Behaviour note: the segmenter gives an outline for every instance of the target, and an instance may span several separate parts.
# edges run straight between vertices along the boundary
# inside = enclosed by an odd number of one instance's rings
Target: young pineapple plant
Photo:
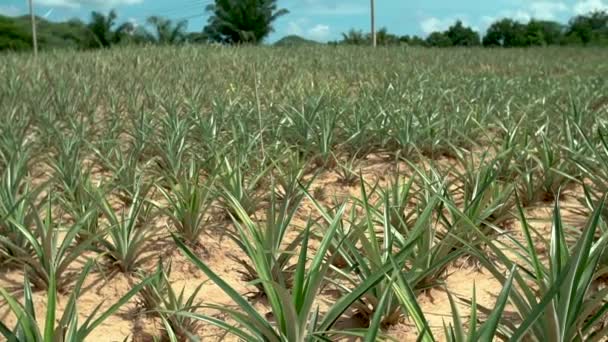
[[[463,240],[481,248],[487,239],[481,237],[480,234],[490,239],[497,237],[505,230],[505,224],[513,217],[512,212],[515,206],[514,193],[514,188],[512,184],[498,181],[498,176],[496,164],[496,160],[485,161],[485,155],[483,155],[479,167],[474,166],[472,161],[466,161],[464,171],[457,173],[456,184],[456,195],[449,191],[444,191],[442,202],[446,210],[438,212],[440,222],[446,229],[446,238],[454,241],[456,248],[463,246],[458,240]]]
[[[332,267],[343,269],[349,266],[348,260],[352,260],[354,251],[341,247],[347,240],[353,244],[356,244],[358,237],[354,230],[357,222],[357,218],[360,214],[357,210],[357,206],[352,206],[347,213],[343,207],[343,203],[334,197],[332,206],[327,207],[323,206],[316,195],[308,193],[307,195],[320,214],[320,218],[316,220],[315,224],[319,229],[312,237],[318,240],[322,240],[325,233],[324,228],[328,227],[330,222],[329,219],[340,215],[345,217],[336,223],[337,227],[335,232],[334,239],[328,249],[329,256],[331,260]]]
[[[77,238],[92,213],[87,213],[71,224],[66,224],[59,219],[53,216],[53,206],[55,202],[50,193],[42,208],[34,204],[31,200],[27,202],[27,211],[28,220],[18,220],[14,217],[8,217],[8,221],[16,231],[19,238],[14,241],[24,241],[21,247],[7,236],[0,236],[0,243],[13,253],[10,257],[11,261],[24,268],[29,275],[30,280],[37,289],[47,290],[51,285],[63,292],[77,274],[69,267],[90,248],[93,238],[86,240],[81,240]]]
[[[497,298],[496,304],[494,309],[489,311],[483,323],[478,322],[479,312],[483,311],[478,305],[476,298],[476,287],[473,283],[473,293],[470,303],[470,312],[468,324],[464,324],[465,320],[461,315],[452,294],[446,290],[450,305],[452,322],[448,324],[443,323],[446,342],[463,342],[488,341],[500,339],[505,337],[501,331],[501,319],[505,314],[511,291],[516,270],[512,269],[509,276],[504,284],[502,289]]]
[[[245,163],[241,161],[232,161],[227,157],[223,159],[217,171],[216,186],[218,190],[220,201],[228,216],[229,217],[241,218],[241,213],[235,211],[232,201],[236,201],[239,205],[248,215],[252,215],[258,209],[263,197],[257,190],[260,183],[267,172],[267,169],[255,171],[251,178],[246,179],[245,167]]]
[[[208,163],[213,162],[212,158],[220,151],[226,148],[225,141],[223,134],[225,131],[225,125],[229,120],[224,120],[227,105],[220,99],[213,101],[211,114],[199,108],[195,108],[200,105],[197,103],[188,103],[191,107],[189,112],[190,114],[189,118],[193,125],[192,129],[194,133],[192,138],[194,142],[192,147],[198,158],[204,155],[203,165],[205,168],[209,166]]]
[[[522,204],[526,207],[530,207],[538,204],[539,203],[545,202],[546,198],[543,188],[542,174],[538,171],[538,164],[534,159],[532,152],[523,148],[519,152],[514,168],[516,173],[519,174],[514,182],[517,195],[520,199]]]
[[[259,281],[265,276],[285,288],[292,288],[294,271],[291,261],[304,235],[304,231],[296,232],[293,220],[304,195],[293,199],[293,205],[289,200],[283,201],[277,201],[275,192],[271,192],[270,202],[266,214],[265,221],[259,222],[251,218],[235,197],[228,197],[232,210],[239,216],[232,218],[238,232],[230,233],[231,237],[248,258],[247,260],[235,259],[245,270],[240,272],[245,280],[255,285],[258,291],[255,295],[266,295],[267,288],[264,283]],[[289,233],[294,233],[289,236],[289,243],[286,239]]]
[[[304,189],[308,187],[315,179],[316,173],[306,181],[305,179],[309,162],[296,151],[289,149],[280,156],[272,160],[273,168],[271,172],[272,182],[274,185],[276,199],[280,201],[289,201],[293,204],[295,203],[294,199],[301,197],[304,193]]]
[[[152,133],[151,128],[147,120],[151,119],[148,115],[142,112],[137,118],[131,118],[133,131],[127,144],[122,145],[118,142],[119,146],[112,150],[112,153],[108,155],[97,149],[94,150],[96,157],[100,160],[103,167],[110,171],[112,178],[111,182],[116,190],[116,194],[126,206],[132,205],[136,191],[137,193],[138,180],[141,176],[150,166],[154,162],[149,157],[148,144]]]
[[[562,219],[559,201],[555,201],[552,223],[551,239],[538,239],[547,244],[545,249],[549,251],[547,263],[542,261],[543,257],[537,251],[534,236],[535,230],[529,225],[521,205],[519,212],[525,239],[523,244],[512,237],[507,245],[496,242],[489,244],[498,261],[491,261],[480,252],[477,256],[498,281],[505,281],[504,274],[497,262],[511,269],[518,263],[524,272],[514,275],[515,286],[510,297],[517,320],[501,320],[501,333],[510,340],[555,341],[601,341],[608,331],[605,322],[608,304],[605,298],[608,293],[608,289],[593,291],[591,285],[607,271],[603,268],[597,269],[608,242],[608,235],[604,234],[597,238],[598,229],[605,231],[605,223],[601,218],[605,197],[598,204],[589,218],[585,228],[576,238],[573,246],[568,245],[567,231]],[[520,260],[514,260],[502,251],[512,251]]]
[[[312,158],[313,163],[322,168],[332,169],[335,165],[335,160],[332,156],[332,151],[336,139],[335,135],[340,115],[327,109],[325,105],[325,96],[320,96],[304,102],[300,108],[291,107],[284,111],[284,116],[280,123],[283,134],[289,144],[297,147],[302,155],[306,157]]]
[[[334,170],[338,176],[338,182],[343,185],[347,186],[351,186],[358,182],[359,178],[360,171],[361,161],[357,152],[348,156],[344,159],[334,155],[335,162],[335,166]]]
[[[101,168],[105,171],[111,171],[111,161],[116,159],[116,156],[122,153],[121,148],[121,135],[123,134],[124,124],[124,119],[118,108],[112,108],[107,118],[102,121],[101,125],[98,129],[97,136],[91,141],[87,141],[89,147],[97,159]]]
[[[44,321],[38,320],[34,307],[34,297],[28,276],[26,271],[23,285],[24,295],[23,304],[6,290],[0,286],[0,297],[5,301],[11,313],[17,317],[17,324],[12,330],[0,321],[0,333],[7,341],[22,342],[39,342],[62,341],[70,342],[83,341],[109,317],[118,311],[148,283],[149,279],[145,279],[139,284],[135,286],[115,303],[104,311],[100,311],[103,302],[98,305],[84,322],[79,322],[78,307],[78,301],[81,294],[83,284],[91,269],[93,262],[89,260],[81,271],[74,287],[71,291],[66,305],[62,313],[58,312],[59,294],[55,274],[50,275],[48,287],[46,294],[46,310]],[[44,323],[44,330],[40,329]]]
[[[391,225],[396,231],[394,235],[395,245],[398,250],[406,246],[410,237],[416,232],[416,228],[423,224],[427,226],[426,230],[414,241],[414,248],[408,256],[405,269],[407,270],[406,277],[415,292],[427,292],[437,287],[445,280],[447,267],[466,252],[460,245],[459,241],[450,234],[441,223],[439,217],[444,208],[441,200],[445,185],[442,180],[435,177],[439,176],[431,171],[432,183],[427,183],[429,179],[421,181],[417,185],[420,189],[416,195],[417,201],[415,208],[411,209],[412,216],[405,225],[400,220],[397,226]],[[392,208],[391,202],[392,198],[386,194],[380,199],[384,211],[375,211],[378,220],[386,226],[391,222],[391,214],[387,208]],[[428,211],[435,208],[433,213],[429,216]]]
[[[110,260],[111,264],[121,272],[129,274],[135,272],[144,260],[143,256],[148,238],[155,232],[151,223],[154,215],[153,204],[146,199],[152,187],[151,185],[145,183],[140,179],[135,186],[135,191],[132,203],[130,207],[121,209],[117,213],[107,197],[100,193],[98,195],[99,204],[104,215],[104,219],[108,221],[103,229],[104,236],[99,239],[100,251]]]
[[[179,292],[175,291],[169,279],[171,272],[171,262],[164,264],[160,259],[157,268],[154,274],[147,278],[150,280],[142,288],[139,294],[142,304],[148,313],[158,315],[164,323],[166,337],[172,341],[193,340],[201,326],[201,322],[197,319],[188,316],[196,314],[197,309],[201,308],[201,303],[197,302],[197,297],[204,283],[202,283],[188,296],[185,295],[185,287]],[[145,278],[139,271],[141,279]]]
[[[294,270],[293,288],[290,290],[274,279],[267,262],[260,258],[256,259],[253,264],[259,276],[259,281],[263,286],[271,309],[269,313],[260,312],[245,298],[212,270],[178,239],[175,240],[182,252],[235,302],[239,310],[235,310],[224,305],[207,304],[205,307],[223,312],[237,323],[232,325],[223,320],[203,314],[190,314],[186,316],[210,323],[246,341],[286,341],[303,342],[319,339],[330,340],[352,336],[363,338],[367,335],[379,336],[379,325],[375,324],[368,330],[342,330],[335,328],[336,323],[351,306],[357,300],[403,264],[402,253],[397,254],[392,262],[379,267],[376,273],[357,285],[352,291],[335,302],[324,314],[320,313],[319,307],[315,300],[324,284],[331,264],[331,259],[328,260],[328,249],[335,237],[338,221],[342,218],[336,217],[330,221],[323,239],[314,256],[309,256],[310,225],[304,229]]]
[[[79,197],[83,195],[81,190],[84,186],[83,184],[90,176],[90,167],[85,167],[82,161],[84,153],[84,143],[83,138],[77,135],[72,135],[59,140],[55,153],[56,155],[49,159],[49,164],[54,172],[54,182],[57,184],[63,198],[62,203],[69,205],[71,204],[78,205],[84,200]],[[73,208],[65,208],[64,209],[70,210]]]
[[[539,138],[540,140],[535,149],[539,152],[534,156],[539,166],[537,171],[541,174],[538,177],[542,179],[542,197],[545,202],[551,202],[555,200],[556,196],[563,187],[568,184],[572,177],[570,176],[571,170],[569,166],[567,158],[564,157],[562,147],[544,134],[541,134]]]
[[[350,238],[341,240],[340,254],[346,260],[346,267],[334,270],[349,285],[337,284],[346,293],[350,293],[352,287],[372,277],[385,265],[390,263],[396,256],[396,251],[405,261],[405,267],[394,270],[393,276],[405,279],[411,289],[415,293],[437,286],[448,264],[462,254],[452,250],[453,245],[447,245],[437,237],[436,227],[431,223],[440,200],[435,194],[421,207],[413,224],[405,234],[400,233],[390,222],[390,212],[391,204],[387,194],[382,198],[380,209],[371,203],[365,193],[365,186],[362,185],[362,200],[358,203],[363,214],[358,220],[352,221]],[[372,322],[376,316],[382,327],[389,327],[398,324],[405,315],[397,294],[393,292],[394,280],[388,276],[373,287],[353,304],[353,308],[358,316],[368,322]]]
[[[163,194],[168,204],[166,208],[163,208],[163,212],[167,214],[170,219],[176,235],[180,237],[184,242],[195,249],[204,247],[200,240],[201,236],[205,231],[207,227],[209,218],[207,214],[211,207],[215,199],[215,194],[212,188],[213,184],[213,178],[206,181],[200,181],[201,174],[200,169],[193,160],[189,166],[188,171],[179,177],[177,182],[168,190],[158,186],[159,191]]]
[[[588,207],[590,203],[597,202],[604,194],[608,192],[608,136],[606,127],[599,127],[596,135],[592,137],[591,135],[585,133],[581,127],[577,126],[578,133],[579,138],[584,141],[586,148],[586,153],[582,153],[575,155],[575,161],[582,174],[582,179],[589,181],[592,185],[583,183],[586,195],[583,200]],[[608,209],[604,208],[603,219],[608,221]]]
[[[345,139],[340,142],[340,148],[351,154],[358,154],[361,156],[365,156],[369,154],[383,149],[388,146],[387,138],[383,131],[386,123],[382,120],[384,112],[379,112],[373,107],[362,105],[357,105],[351,114],[345,113],[342,117],[340,130],[344,133]]]
[[[413,202],[421,203],[423,200],[416,190],[411,187],[415,184],[416,179],[415,175],[406,180],[402,180],[401,173],[397,170],[386,188],[379,187],[377,192],[379,196],[383,201],[389,216],[389,223],[399,232],[404,235],[408,233],[415,221],[416,209],[411,207]]]
[[[6,163],[1,175],[0,198],[0,235],[6,238],[11,244],[0,244],[0,264],[9,263],[12,257],[16,257],[19,253],[23,253],[29,249],[29,244],[27,239],[21,232],[14,222],[22,226],[29,227],[32,220],[30,205],[45,188],[45,186],[32,187],[29,183],[27,178],[29,174],[28,169],[29,154],[26,150],[7,156]],[[31,250],[25,254],[30,254]]]
[[[319,167],[330,169],[334,169],[336,165],[336,159],[332,156],[334,156],[333,150],[336,143],[336,134],[338,123],[342,114],[331,111],[324,111],[320,113],[315,126],[316,133],[312,136],[316,138],[316,154],[314,159]]]
[[[102,213],[99,207],[97,194],[103,190],[101,184],[94,184],[88,173],[75,188],[72,200],[62,195],[58,200],[62,206],[74,221],[78,221],[82,218],[86,216],[86,220],[83,222],[83,226],[78,235],[79,240],[85,240],[102,235],[99,223],[99,218]]]
[[[192,129],[192,125],[187,117],[182,117],[176,113],[176,109],[172,106],[166,109],[168,114],[161,118],[161,129],[160,140],[155,145],[157,146],[156,155],[158,159],[156,163],[160,173],[168,184],[172,184],[177,183],[183,169],[187,169],[186,158],[190,148],[188,136]]]
[[[409,157],[413,155],[417,152],[417,140],[421,134],[421,130],[417,129],[416,117],[411,115],[404,115],[402,111],[391,111],[383,113],[386,117],[382,118],[386,120],[385,129],[385,137],[382,145],[389,151],[400,157]]]
[[[149,275],[149,281],[142,289],[139,294],[139,300],[138,304],[142,306],[146,313],[151,314],[155,314],[157,309],[158,310],[162,308],[164,298],[165,298],[169,290],[170,283],[167,281],[168,275],[171,271],[171,265],[170,261],[165,263],[162,258],[159,258],[155,272],[151,275]],[[141,279],[146,278],[147,274],[142,270],[138,270],[134,273]]]

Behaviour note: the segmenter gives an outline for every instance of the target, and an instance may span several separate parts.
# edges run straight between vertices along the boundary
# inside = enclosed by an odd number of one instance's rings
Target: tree
[[[548,21],[536,20],[532,19],[526,26],[525,29],[525,33],[527,44],[528,45],[536,46],[541,45],[553,45],[558,44],[562,39],[562,35],[563,29],[562,25],[558,23],[553,21]]]
[[[571,40],[579,40],[584,44],[603,44],[608,43],[608,12],[604,11],[595,11],[588,14],[576,16],[570,20],[568,29],[566,35]]]
[[[86,24],[80,20],[76,19],[71,19],[64,22],[52,22],[37,16],[38,45],[40,50],[59,49],[65,48],[76,49],[85,49],[90,46],[92,39],[92,34]],[[21,51],[22,50],[31,50],[32,46],[31,24],[29,14],[28,16],[12,17],[6,17],[0,16],[0,51],[5,50]]]
[[[91,21],[87,26],[92,34],[93,38],[91,43],[89,45],[94,48],[97,47],[107,48],[120,43],[141,43],[149,41],[150,37],[143,28],[137,26],[131,22],[124,22],[114,29],[116,25],[117,14],[115,10],[111,10],[107,15],[94,11],[91,14]]]
[[[278,9],[277,0],[215,0],[215,3],[208,6],[207,11],[212,13],[208,20],[208,24],[204,29],[204,33],[213,41],[230,44],[249,43],[257,44],[263,41],[274,30],[272,24],[280,17],[289,13],[287,9]]]
[[[116,30],[112,30],[116,24],[117,14],[115,10],[111,10],[107,15],[94,11],[91,14],[91,22],[87,25],[93,36],[93,41],[90,45],[93,47],[98,47],[107,48],[118,43],[123,39],[131,34],[135,31],[134,23],[126,22],[118,26]]]
[[[527,41],[525,35],[525,25],[522,24],[511,19],[506,18],[495,22],[489,27],[483,39],[483,46],[495,46],[510,47],[527,46]]]
[[[342,40],[334,44],[359,45],[371,45],[372,37],[371,33],[365,33],[361,30],[350,29],[347,33],[342,33]],[[377,45],[382,46],[400,45],[400,44],[405,42],[400,37],[394,34],[390,33],[386,27],[383,27],[376,31],[376,37]]]
[[[115,40],[114,33],[112,30],[116,20],[117,16],[115,10],[111,10],[108,15],[95,11],[91,12],[91,20],[88,26],[94,36],[95,42],[101,47],[110,47]]]
[[[209,42],[209,38],[208,37],[205,33],[199,32],[191,32],[186,34],[185,40],[187,43],[194,44],[204,44]]]
[[[152,41],[158,44],[177,44],[182,43],[186,40],[186,36],[187,21],[183,20],[174,24],[172,20],[156,16],[152,16],[147,19],[147,23],[152,27],[154,31],[150,36]]]
[[[362,32],[364,31],[351,29],[346,33],[342,33],[342,37],[343,37],[342,41],[340,42],[341,44],[354,45],[360,45],[367,44],[368,41],[366,35]]]
[[[0,51],[5,50],[17,51],[28,50],[32,48],[31,44],[32,40],[31,34],[22,27],[14,20],[8,17],[0,16]]]
[[[70,19],[66,22],[54,23],[47,21],[38,21],[38,36],[42,43],[46,41],[51,45],[68,47],[76,49],[86,49],[90,43],[92,35],[87,26],[82,20],[74,18],[76,19]],[[57,42],[50,42],[54,39],[57,39]]]
[[[393,34],[389,33],[387,28],[385,27],[381,27],[376,33],[377,45],[384,46],[394,45],[398,45],[400,44],[400,40],[398,36]],[[370,39],[371,41],[371,36]]]
[[[433,32],[427,37],[426,42],[429,46],[436,47],[448,47],[452,46],[452,42],[445,32]]]
[[[413,36],[406,35],[404,36],[399,37],[400,42],[405,44],[409,46],[426,46],[427,42],[422,38],[418,36],[415,35]]]
[[[450,27],[444,34],[451,40],[451,45],[456,46],[476,46],[480,45],[480,38],[478,33],[469,27],[465,27],[459,19],[455,24]]]

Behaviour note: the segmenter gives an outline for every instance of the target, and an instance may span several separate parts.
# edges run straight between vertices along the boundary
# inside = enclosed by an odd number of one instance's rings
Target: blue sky
[[[377,22],[379,27],[386,26],[390,32],[401,34],[415,34],[424,36],[433,31],[445,29],[458,19],[478,30],[483,32],[494,19],[505,17],[510,17],[524,22],[532,18],[557,20],[564,22],[574,15],[597,9],[608,9],[608,0],[490,0],[486,1],[474,0],[451,1],[447,0],[427,0],[423,1],[403,0],[376,0]],[[279,6],[289,9],[290,13],[275,23],[276,32],[268,39],[273,41],[287,34],[296,34],[312,39],[325,41],[339,38],[341,33],[347,31],[351,28],[369,30],[369,0],[279,0]],[[189,18],[189,31],[201,31],[207,18],[203,7],[212,0],[34,0],[37,14],[56,21],[77,17],[87,20],[92,10],[106,11],[113,7],[118,11],[120,20],[128,20],[143,23],[146,17],[152,15],[159,15],[174,19]],[[27,0],[0,0],[0,14],[11,15],[19,15],[27,12]]]

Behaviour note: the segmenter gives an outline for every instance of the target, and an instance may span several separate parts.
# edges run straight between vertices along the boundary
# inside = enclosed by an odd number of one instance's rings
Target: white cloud
[[[288,22],[286,32],[289,35],[297,35],[306,38],[320,41],[324,41],[328,39],[331,33],[331,29],[330,26],[323,24],[317,24],[311,27],[310,21],[305,18],[301,18]]]
[[[427,35],[433,32],[441,31],[445,31],[451,26],[455,24],[457,20],[460,20],[465,27],[471,27],[474,31],[479,31],[479,27],[469,24],[466,19],[454,16],[454,17],[439,18],[435,17],[430,17],[421,21],[420,23],[420,27],[423,33]]]
[[[493,23],[500,19],[500,18],[493,16],[487,16],[487,15],[481,17],[481,22],[484,27],[488,27]]]
[[[540,2],[533,2],[529,5],[529,9],[531,13],[533,18],[545,20],[552,20],[556,19],[559,13],[568,11],[568,7],[565,3],[561,2],[538,1]]]
[[[585,14],[593,11],[600,10],[608,10],[608,3],[603,0],[583,0],[576,3],[573,8],[575,14]]]
[[[550,20],[560,20],[563,14],[573,12],[576,14],[584,14],[596,10],[608,10],[608,0],[579,0],[571,7],[562,2],[554,2],[553,1],[533,1],[522,7],[516,10],[509,10],[501,11],[498,16],[482,16],[481,21],[486,27],[497,19],[504,18],[510,18],[523,23],[528,23],[531,19]]]
[[[449,27],[452,23],[452,19],[441,19],[434,17],[425,19],[419,23],[422,30],[425,34],[429,34],[433,32],[439,31],[443,31]]]
[[[1,6],[0,7],[0,14],[8,16],[16,16],[24,13],[21,9],[16,6],[12,5],[3,5]]]
[[[506,17],[511,18],[517,21],[525,23],[529,22],[533,17],[533,15],[529,12],[525,10],[518,10],[514,11],[505,11],[503,17]]]
[[[308,15],[327,15],[329,16],[340,15],[344,16],[357,15],[369,13],[370,9],[369,5],[360,4],[354,4],[348,1],[340,0],[301,0],[298,7],[298,12],[307,14]]]
[[[291,21],[288,23],[286,31],[288,35],[297,35],[301,36],[304,34],[302,26],[306,23],[306,19],[297,19],[299,20]]]
[[[482,16],[480,20],[484,31],[494,22],[503,18],[509,18],[522,23],[526,23],[533,19],[546,20],[559,20],[561,14],[569,12],[570,8],[563,2],[540,1],[533,1],[521,8],[513,10],[504,10],[499,12],[498,15],[490,15]]]
[[[129,5],[138,4],[143,2],[143,0],[38,0],[37,4],[50,7],[80,8],[82,6],[86,6],[102,8],[109,8],[122,5]]]
[[[315,26],[308,30],[307,35],[311,38],[315,40],[319,40],[320,41],[325,40],[329,37],[330,33],[330,28],[328,25],[320,24],[315,25]]]
[[[134,26],[132,27],[138,27],[140,26],[139,21],[135,18],[131,17],[127,19],[127,23],[128,22]]]

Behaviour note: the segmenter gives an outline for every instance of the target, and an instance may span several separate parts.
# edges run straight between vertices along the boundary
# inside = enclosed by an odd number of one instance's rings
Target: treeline
[[[115,11],[111,11],[107,14],[92,12],[90,21],[86,23],[78,19],[73,19],[66,22],[57,23],[48,21],[41,18],[37,18],[38,43],[41,50],[68,48],[77,49],[84,49],[107,48],[115,45],[136,44],[176,44],[188,42],[196,42],[200,40],[200,33],[186,33],[187,22],[183,21],[176,22],[164,18],[153,16],[146,20],[146,26],[139,26],[129,22],[117,24],[117,15]],[[32,36],[31,25],[29,16],[17,17],[13,18],[0,16],[0,50],[9,50],[18,51],[31,49],[32,43]]]
[[[113,10],[108,13],[92,12],[88,23],[76,18],[65,22],[51,22],[37,17],[38,42],[41,50],[63,48],[84,49],[107,48],[118,45],[135,44],[180,44],[189,43],[254,44],[261,43],[273,30],[273,21],[289,12],[284,9],[278,9],[277,0],[256,0],[238,1],[216,0],[206,8],[210,15],[207,25],[199,32],[187,32],[187,21],[177,21],[157,16],[149,17],[141,26],[131,22],[118,23],[118,14]],[[488,29],[483,37],[473,29],[464,25],[461,21],[457,21],[445,31],[432,33],[425,38],[407,35],[401,36],[389,33],[385,27],[376,32],[378,45],[401,45],[439,47],[462,46],[488,46],[517,47],[555,45],[583,45],[608,46],[608,11],[595,11],[587,14],[574,17],[565,25],[554,21],[532,20],[524,24],[508,18],[496,21]],[[30,50],[32,46],[32,34],[29,16],[11,17],[0,16],[0,50]],[[362,31],[351,30],[342,35],[342,39],[328,43],[335,45],[367,45],[371,43],[371,35]],[[293,45],[303,41],[310,42],[298,37],[288,37],[280,41],[281,45]]]
[[[401,36],[389,33],[385,27],[381,29],[376,33],[378,45],[401,45],[439,47],[464,46],[509,47],[521,47],[555,45],[581,45],[608,46],[608,11],[595,11],[587,14],[575,16],[565,25],[555,21],[539,20],[532,20],[527,23],[523,23],[507,18],[501,19],[491,24],[483,37],[473,29],[464,25],[461,21],[457,21],[445,31],[431,33],[425,38],[407,35]],[[371,34],[351,29],[348,33],[342,33],[342,40],[329,42],[333,45],[366,45],[371,44]]]
[[[277,0],[258,0],[236,1],[216,0],[213,4],[208,5],[206,9],[210,14],[207,25],[199,32],[187,32],[187,20],[177,21],[157,16],[148,17],[143,24],[128,22],[119,23],[117,12],[113,10],[108,13],[92,12],[88,23],[78,19],[57,23],[37,18],[38,43],[42,50],[47,49],[69,48],[80,49],[108,48],[112,46],[134,44],[160,44],[209,43],[214,42],[226,44],[259,43],[273,31],[272,22],[289,12],[284,9],[278,9]],[[32,46],[32,34],[29,16],[15,17],[0,16],[0,50],[30,50]]]

